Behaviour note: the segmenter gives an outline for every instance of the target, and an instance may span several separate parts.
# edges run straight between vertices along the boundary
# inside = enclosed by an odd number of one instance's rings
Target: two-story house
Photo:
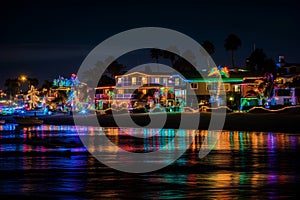
[[[230,91],[239,92],[239,86],[238,84],[242,82],[242,78],[222,78],[223,88],[219,78],[186,78],[179,74],[163,73],[164,72],[156,73],[133,72],[122,75],[115,76],[116,82],[116,86],[103,87],[99,88],[103,93],[98,95],[98,101],[102,97],[107,97],[107,91],[113,92],[112,103],[116,105],[127,104],[135,104],[145,105],[152,102],[152,105],[158,103],[164,106],[173,105],[178,103],[182,106],[188,106],[198,108],[200,102],[205,101],[209,102],[213,97],[219,99],[219,105],[225,105],[226,103],[224,94]]]

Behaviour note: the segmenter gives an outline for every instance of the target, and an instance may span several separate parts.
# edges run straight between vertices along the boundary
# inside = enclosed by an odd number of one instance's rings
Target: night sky
[[[230,52],[226,52],[223,45],[226,37],[232,33],[238,35],[242,41],[242,45],[236,53],[236,66],[243,66],[244,61],[250,54],[255,46],[264,50],[268,57],[275,59],[280,55],[285,55],[287,62],[300,62],[299,50],[300,44],[299,36],[300,24],[298,13],[300,9],[296,1],[280,0],[275,1],[267,0],[224,1],[219,0],[171,1],[135,1],[112,1],[81,0],[63,1],[9,1],[10,3],[0,3],[0,64],[1,68],[0,75],[0,88],[4,88],[3,83],[8,78],[15,78],[22,74],[39,79],[41,83],[45,79],[52,80],[60,75],[68,76],[77,71],[81,63],[89,52],[102,41],[115,34],[133,28],[152,26],[168,28],[179,31],[191,37],[200,43],[205,40],[211,41],[215,46],[214,62],[218,65],[230,65],[231,61]],[[125,65],[133,64],[134,60],[123,60]],[[145,62],[149,62],[149,58],[145,58]]]

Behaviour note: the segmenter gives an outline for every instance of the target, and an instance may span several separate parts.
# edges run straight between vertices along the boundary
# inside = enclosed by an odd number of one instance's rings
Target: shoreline
[[[300,115],[299,113],[227,113],[222,131],[243,131],[266,132],[298,133],[300,133],[299,123]],[[120,121],[124,120],[129,115],[122,114],[114,115],[108,114],[104,115],[100,114],[92,114],[82,115],[55,114],[48,116],[37,116],[44,120],[44,124],[49,125],[75,125],[74,120],[75,119],[77,125],[95,126],[95,115],[96,115],[99,123],[101,127],[133,127],[124,125],[119,126],[115,121],[114,118]],[[215,124],[210,124],[211,116],[211,112],[202,112],[198,113],[167,113],[165,122],[163,128],[188,129],[197,127],[197,123],[194,119],[200,118],[198,125],[198,130],[207,130],[210,125],[214,126]],[[155,123],[151,126],[147,126],[151,121],[147,112],[142,114],[130,114],[131,119],[139,126],[136,127],[155,128],[161,128],[161,125],[156,127]],[[13,118],[13,116],[2,116],[6,121],[6,123],[16,123]],[[191,126],[185,122],[185,125],[180,125],[182,116],[186,121],[190,120],[193,125]],[[151,117],[161,117],[165,114],[153,113]],[[219,116],[220,114],[216,112],[215,116]]]

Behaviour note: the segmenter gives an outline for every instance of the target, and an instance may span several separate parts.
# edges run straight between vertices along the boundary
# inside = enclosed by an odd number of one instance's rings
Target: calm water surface
[[[21,128],[12,124],[0,125],[0,199],[6,199],[12,197],[16,198],[41,199],[100,199],[105,198],[122,199],[126,198],[169,199],[181,198],[224,199],[279,199],[296,197],[297,191],[297,185],[300,181],[300,163],[299,159],[300,147],[300,134],[256,132],[248,132],[224,131],[220,134],[219,139],[211,152],[204,159],[199,159],[198,155],[203,139],[209,136],[210,132],[204,131],[178,130],[170,129],[161,130],[149,129],[129,129],[78,127],[78,134],[75,126],[54,126],[46,125],[35,127]],[[110,168],[100,162],[91,155],[82,144],[78,135],[90,135],[88,148],[90,152],[105,151],[114,153],[115,149],[111,146],[97,146],[93,138],[97,137],[101,133],[105,133],[111,141],[125,150],[135,152],[152,152],[164,147],[171,140],[176,136],[180,138],[172,146],[168,146],[170,152],[177,149],[188,149],[182,156],[171,165],[156,171],[141,174],[125,173]],[[143,135],[149,137],[145,139],[134,139],[131,135]],[[186,135],[195,133],[194,140],[190,141]],[[112,155],[111,162],[115,162],[117,158]],[[131,161],[124,158],[123,163]]]

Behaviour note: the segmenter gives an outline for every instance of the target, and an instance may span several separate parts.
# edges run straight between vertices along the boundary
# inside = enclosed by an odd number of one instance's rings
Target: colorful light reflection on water
[[[19,128],[12,124],[0,125],[0,197],[7,197],[11,196],[20,197],[44,197],[70,199],[108,198],[184,198],[252,198],[256,199],[294,197],[297,191],[296,186],[300,179],[300,163],[298,159],[300,143],[300,134],[254,132],[223,131],[212,151],[204,159],[199,159],[198,155],[202,142],[210,133],[206,131],[177,130],[169,129],[160,131],[153,129],[135,129],[131,128],[123,129],[114,128],[61,126],[44,125],[36,127]],[[132,174],[120,172],[109,168],[102,164],[87,152],[86,148],[81,145],[78,134],[85,134],[90,136],[89,151],[104,150],[108,152],[116,150],[112,147],[97,146],[94,139],[101,132],[105,132],[112,142],[128,151],[139,152],[152,152],[164,147],[175,135],[182,139],[167,148],[171,151],[180,148],[188,148],[185,154],[170,166],[154,172],[143,174]],[[187,140],[186,134],[195,134],[194,141]],[[142,139],[134,140],[131,136],[148,136]],[[119,158],[111,157],[112,162]]]

